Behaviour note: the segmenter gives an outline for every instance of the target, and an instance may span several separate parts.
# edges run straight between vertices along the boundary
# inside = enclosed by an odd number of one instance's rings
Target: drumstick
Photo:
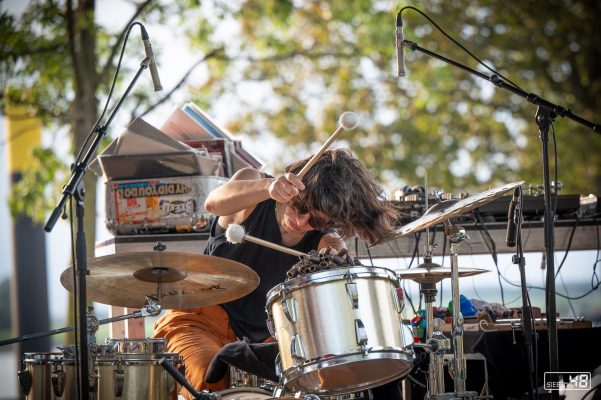
[[[298,257],[302,256],[309,257],[309,255],[305,253],[261,239],[246,234],[243,226],[236,224],[229,224],[227,229],[225,233],[226,240],[231,243],[240,243],[244,240],[251,242],[279,251],[293,255]]]
[[[322,146],[317,153],[314,154],[309,161],[305,164],[301,170],[297,175],[301,179],[307,172],[317,161],[332,143],[340,133],[344,130],[350,130],[356,127],[358,122],[358,118],[356,114],[352,112],[344,112],[339,119],[339,126],[335,131]]]

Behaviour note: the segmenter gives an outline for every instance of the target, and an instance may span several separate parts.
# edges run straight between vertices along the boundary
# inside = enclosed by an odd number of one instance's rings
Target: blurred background
[[[336,128],[339,115],[350,109],[360,115],[359,127],[340,136],[333,147],[348,147],[377,178],[392,201],[401,188],[423,185],[427,174],[429,189],[438,188],[456,196],[471,195],[505,183],[525,180],[524,188],[542,186],[542,157],[534,106],[521,98],[461,70],[417,52],[405,50],[408,77],[397,78],[395,47],[395,18],[400,8],[411,4],[436,22],[409,8],[403,14],[405,38],[483,73],[504,76],[519,88],[563,106],[582,117],[598,123],[601,98],[601,3],[581,0],[526,1],[507,3],[492,0],[418,1],[399,2],[371,0],[291,1],[238,0],[104,1],[31,1],[1,0],[0,5],[0,158],[0,339],[33,332],[19,332],[15,324],[15,273],[27,270],[42,277],[45,286],[24,295],[37,301],[50,329],[71,326],[69,296],[58,280],[63,269],[71,264],[70,228],[62,219],[48,235],[41,228],[60,197],[60,191],[70,175],[69,168],[106,103],[116,69],[120,65],[109,108],[122,96],[145,54],[138,27],[126,30],[132,21],[141,21],[149,32],[164,90],[155,93],[149,73],[143,74],[123,104],[100,147],[105,148],[137,116],[159,128],[175,108],[188,101],[198,104],[219,124],[237,136],[246,148],[263,160],[265,172],[278,175],[286,164],[314,153]],[[556,252],[557,309],[562,317],[581,317],[601,325],[601,300],[597,267],[600,260],[596,202],[585,218],[591,225],[587,248],[564,246]],[[562,183],[560,195],[598,196],[601,191],[601,137],[573,120],[557,118],[550,140],[552,180]],[[471,251],[469,244],[463,247],[459,266],[483,268],[492,272],[461,280],[461,293],[467,297],[520,308],[519,273],[509,253]],[[86,173],[86,234],[88,254],[91,258],[96,243],[113,238],[105,225],[104,186],[93,173]],[[526,253],[526,272],[532,304],[544,310],[545,264],[540,250]],[[0,347],[0,398],[16,398],[17,346]],[[392,255],[373,259],[374,265],[400,270],[419,264],[424,241],[420,242],[417,260],[410,252],[391,250]],[[34,134],[17,146],[20,131],[8,128],[8,119],[35,124]],[[408,280],[404,285],[413,303],[408,309],[410,318],[420,305],[418,285]],[[440,285],[438,305],[445,307],[450,299],[450,282]],[[49,351],[68,339],[56,334],[37,351]],[[15,260],[16,248],[31,249],[26,268]],[[441,29],[495,71],[487,69],[446,36]],[[108,316],[107,305],[94,305],[99,319]],[[583,213],[577,208],[568,227],[578,225]],[[109,336],[106,327],[100,327],[98,342]],[[569,243],[570,227],[557,242]],[[448,255],[433,260],[449,267]],[[152,334],[150,318],[146,324],[147,337]],[[127,37],[122,61],[118,56]],[[436,244],[444,246],[440,234]]]

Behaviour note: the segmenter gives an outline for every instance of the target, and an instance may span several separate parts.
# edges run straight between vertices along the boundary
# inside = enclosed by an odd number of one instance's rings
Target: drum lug
[[[64,392],[65,384],[65,373],[63,369],[57,369],[51,373],[51,381],[52,387],[54,394],[58,397],[62,397]]]
[[[32,383],[32,376],[30,372],[28,371],[23,363],[21,363],[21,367],[19,371],[18,372],[18,379],[21,390],[23,395],[28,396],[31,389]]]
[[[296,302],[294,298],[284,298],[284,299],[281,303],[282,309],[285,315],[290,322],[295,323],[297,322]]]
[[[367,345],[368,339],[364,324],[363,323],[360,319],[355,319],[355,329],[357,344],[361,346],[363,346]]]
[[[290,346],[291,350],[291,354],[293,358],[301,360],[305,360],[306,359],[306,355],[304,345],[302,341],[301,336],[297,333],[291,338],[291,342]]]
[[[119,369],[114,371],[113,370],[114,388],[114,393],[115,397],[122,397],[123,393],[124,383],[124,376],[125,374],[123,369]]]
[[[358,309],[358,293],[357,284],[353,282],[351,282],[345,284],[347,294],[351,303],[352,308],[354,309]]]
[[[281,378],[282,370],[280,353],[279,352],[276,354],[275,363],[275,375]]]
[[[400,287],[394,287],[393,286],[392,291],[393,302],[396,308],[398,313],[402,313],[404,309],[405,304],[404,301],[404,293],[402,288]]]

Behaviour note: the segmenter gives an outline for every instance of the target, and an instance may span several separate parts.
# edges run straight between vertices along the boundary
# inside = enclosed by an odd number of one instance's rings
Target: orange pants
[[[197,391],[205,390],[218,391],[230,387],[227,377],[215,384],[206,384],[204,380],[208,367],[214,356],[224,345],[236,341],[237,337],[229,324],[229,319],[225,311],[220,306],[210,306],[200,308],[180,310],[171,310],[161,317],[154,325],[154,337],[164,337],[167,342],[167,348],[169,352],[178,353],[183,359],[186,377]],[[181,393],[186,399],[193,399],[191,394],[184,388]]]

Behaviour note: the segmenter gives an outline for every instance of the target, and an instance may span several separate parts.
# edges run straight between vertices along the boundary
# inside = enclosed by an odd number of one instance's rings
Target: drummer
[[[211,192],[205,202],[205,210],[217,216],[212,225],[205,254],[227,258],[249,266],[258,274],[260,281],[258,288],[243,298],[222,305],[182,310],[170,310],[154,324],[155,336],[167,338],[169,352],[177,352],[183,357],[187,378],[198,391],[205,389],[219,391],[229,386],[225,380],[209,386],[203,381],[207,369],[215,354],[226,344],[245,338],[254,343],[272,340],[266,324],[266,295],[269,290],[285,280],[287,271],[299,261],[297,257],[249,242],[234,244],[226,242],[225,232],[229,224],[241,224],[250,235],[303,252],[314,250],[337,252],[345,247],[344,239],[357,236],[370,242],[392,234],[399,214],[389,202],[383,201],[382,190],[359,160],[346,148],[326,151],[300,180],[296,175],[309,159],[301,160],[287,167],[284,176],[272,177],[250,168],[242,169],[235,173],[229,181]],[[193,398],[185,391],[184,397]]]

